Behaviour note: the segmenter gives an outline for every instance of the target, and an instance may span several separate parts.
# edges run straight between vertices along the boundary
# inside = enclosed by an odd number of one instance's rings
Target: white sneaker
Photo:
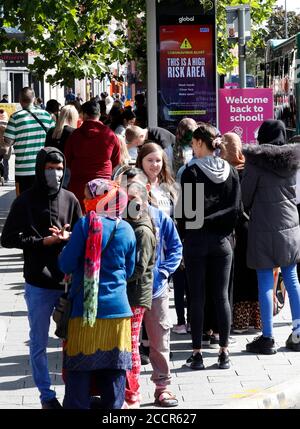
[[[172,329],[172,332],[178,334],[187,334],[187,330],[185,325],[174,325]]]

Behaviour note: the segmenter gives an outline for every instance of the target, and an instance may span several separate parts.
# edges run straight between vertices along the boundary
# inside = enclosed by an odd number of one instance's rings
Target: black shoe
[[[210,345],[211,335],[207,334],[203,334],[202,336],[202,340],[201,343],[202,347],[209,347]]]
[[[90,401],[90,409],[103,409],[103,403],[100,397],[96,396],[91,396]]]
[[[189,367],[194,370],[203,370],[204,368],[202,354],[199,352],[187,359],[185,366]]]
[[[62,406],[57,399],[58,398],[54,398],[49,401],[42,402],[42,409],[60,409],[64,408]]]
[[[219,337],[217,337],[213,334],[214,335],[210,335],[210,343],[209,348],[219,348]]]
[[[218,362],[218,368],[221,369],[229,369],[230,367],[230,365],[229,354],[223,351],[220,355],[219,353]]]
[[[271,337],[265,337],[262,335],[258,337],[257,337],[251,342],[246,345],[246,351],[248,352],[262,354],[268,355],[275,354],[277,351],[275,347],[275,342],[273,338]]]
[[[300,351],[300,341],[299,334],[291,333],[286,341],[286,348],[287,348],[294,351]]]
[[[148,365],[150,362],[149,356],[150,350],[150,348],[145,346],[142,343],[139,347],[139,351],[141,360],[141,364],[144,365]]]

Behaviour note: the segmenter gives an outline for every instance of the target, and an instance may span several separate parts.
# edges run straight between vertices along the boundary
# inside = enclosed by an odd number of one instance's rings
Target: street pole
[[[287,1],[285,0],[285,38],[288,39],[288,25],[287,10]]]
[[[298,33],[296,37],[296,44],[297,48],[296,59],[296,69],[295,88],[295,92],[296,100],[300,100],[300,34]],[[299,136],[300,133],[300,108],[296,109],[296,132]]]
[[[239,60],[239,74],[240,88],[246,88],[246,51],[245,28],[245,8],[241,5],[238,10],[238,30]]]
[[[148,120],[148,126],[153,127],[157,126],[157,118],[158,114],[157,103],[157,63],[156,54],[157,56],[156,47],[156,1],[150,0],[146,0],[147,22],[147,79],[148,79],[147,86],[147,98]]]

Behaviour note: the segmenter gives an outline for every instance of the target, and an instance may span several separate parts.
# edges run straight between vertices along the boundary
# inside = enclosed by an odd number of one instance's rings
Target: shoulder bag
[[[65,291],[59,299],[59,301],[53,312],[52,317],[56,325],[55,335],[59,338],[66,340],[68,335],[68,325],[72,310],[72,306],[73,300],[80,290],[82,285],[79,286],[72,298],[70,297],[68,292],[69,286],[71,282],[71,275],[66,275],[64,279],[65,287]],[[119,219],[117,219],[116,223],[104,248],[101,253],[101,256],[103,256],[109,245],[114,237],[119,221]]]

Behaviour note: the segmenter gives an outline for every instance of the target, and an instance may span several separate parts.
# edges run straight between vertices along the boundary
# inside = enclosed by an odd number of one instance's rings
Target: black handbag
[[[68,326],[72,311],[72,306],[73,300],[81,288],[82,285],[79,286],[72,298],[68,294],[69,285],[71,280],[71,275],[66,275],[64,280],[65,286],[65,291],[63,295],[59,299],[59,301],[53,312],[52,317],[56,325],[55,335],[59,338],[66,340],[68,335]],[[104,249],[103,249],[100,256],[103,256],[114,236],[120,219],[117,219],[114,229],[112,231]]]
[[[55,309],[54,309],[52,317],[56,325],[55,335],[59,338],[63,339],[67,339],[68,325],[69,320],[71,315],[72,307],[72,300],[68,297],[68,293],[66,292],[59,298],[59,302]]]
[[[277,315],[283,308],[285,303],[286,297],[286,289],[284,284],[282,274],[279,268],[273,270],[274,276],[273,298],[273,316]]]

